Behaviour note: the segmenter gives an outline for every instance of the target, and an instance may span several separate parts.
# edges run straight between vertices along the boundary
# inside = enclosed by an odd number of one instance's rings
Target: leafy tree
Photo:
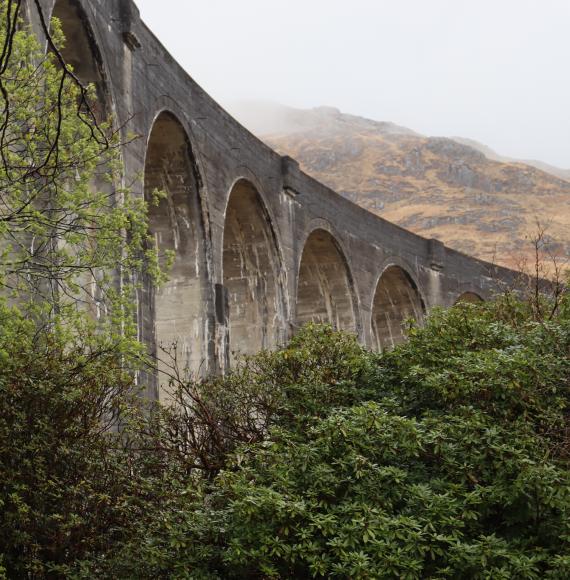
[[[245,358],[234,372],[222,378],[215,378],[200,382],[187,382],[173,370],[170,395],[176,404],[165,409],[158,405],[150,417],[129,426],[139,445],[162,460],[160,482],[143,479],[150,486],[144,509],[121,530],[122,538],[110,551],[95,553],[76,567],[82,577],[193,578],[231,577],[234,565],[227,562],[227,530],[233,518],[227,509],[228,493],[220,484],[223,471],[234,457],[241,461],[241,450],[253,442],[265,443],[273,429],[285,429],[292,434],[302,434],[317,417],[325,417],[338,406],[346,407],[370,397],[376,371],[375,357],[358,344],[354,336],[334,332],[331,327],[311,325],[292,340],[288,347],[276,352],[262,352],[255,356]]]
[[[122,288],[127,296],[131,274],[145,266],[157,276],[156,255],[145,249],[148,230],[144,202],[122,187],[120,141],[111,119],[97,120],[95,116],[95,88],[82,86],[57,50],[65,43],[57,18],[53,20],[48,37],[49,50],[45,52],[36,38],[18,18],[21,2],[0,0],[0,44],[3,48],[0,60],[0,89],[4,102],[0,126],[0,282],[5,297],[9,289],[20,303],[26,295],[58,309],[85,303],[97,315],[105,314],[114,302],[120,302],[117,289]],[[38,3],[42,21],[47,31],[41,7]],[[118,283],[118,276],[122,276],[122,285]]]
[[[3,104],[0,128],[0,572],[11,578],[59,577],[66,574],[66,566],[88,554],[104,552],[136,516],[143,472],[146,482],[152,481],[161,457],[142,453],[127,431],[117,435],[121,422],[138,420],[141,408],[132,374],[144,361],[144,348],[137,343],[131,301],[134,282],[141,272],[149,272],[151,280],[160,278],[154,253],[146,250],[147,220],[144,203],[116,184],[121,182],[120,145],[111,120],[98,121],[93,117],[94,90],[82,86],[56,50],[64,41],[57,20],[52,23],[47,55],[19,17],[21,1],[0,0],[0,92]]]

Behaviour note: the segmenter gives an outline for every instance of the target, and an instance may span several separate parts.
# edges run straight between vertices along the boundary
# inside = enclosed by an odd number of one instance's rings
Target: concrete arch
[[[305,238],[297,270],[297,282],[295,328],[310,322],[331,323],[336,329],[359,333],[359,321],[356,296],[352,274],[344,251],[337,238],[332,233],[326,222],[319,221],[308,232]]]
[[[309,237],[317,230],[323,230],[329,234],[333,239],[334,243],[338,250],[347,270],[350,290],[352,297],[356,319],[356,326],[360,331],[360,306],[358,289],[356,280],[352,273],[352,269],[349,264],[348,257],[349,253],[340,233],[329,220],[322,218],[313,218],[304,230],[297,247],[301,249],[298,253],[296,268],[295,289],[298,290],[298,280],[303,252]],[[295,301],[298,295],[295,294]]]
[[[234,186],[241,181],[247,181],[255,188],[264,205],[265,209],[269,215],[269,206],[263,188],[261,181],[258,176],[248,165],[240,164],[235,167],[235,175],[238,175],[232,181],[231,185],[228,191],[228,196],[226,200],[226,210],[229,200],[229,196],[233,190]],[[273,215],[269,217],[273,219]]]
[[[223,255],[224,229],[231,195],[237,185],[241,182],[247,182],[254,188],[258,196],[271,229],[273,239],[279,258],[283,264],[282,247],[280,241],[282,237],[278,227],[278,222],[265,192],[263,184],[256,174],[245,165],[233,166],[230,175],[222,177],[216,181],[211,189],[216,205],[212,209],[217,218],[212,220],[212,258],[215,279],[221,283],[223,279]],[[288,297],[284,296],[288,304]]]
[[[184,131],[190,152],[189,158],[199,194],[201,217],[205,234],[206,253],[208,257],[207,265],[209,277],[214,278],[211,268],[212,236],[211,231],[210,208],[209,190],[205,179],[206,171],[197,140],[194,135],[190,120],[182,106],[174,99],[167,95],[162,95],[153,100],[153,106],[146,111],[144,127],[144,133],[146,137],[145,152],[148,148],[151,133],[158,118],[165,114],[174,117]]]
[[[150,295],[140,302],[146,305],[141,313],[142,337],[151,348],[151,352],[161,358],[165,357],[164,349],[176,349],[179,365],[193,374],[207,373],[209,329],[208,305],[209,301],[208,289],[209,275],[206,256],[206,236],[203,219],[200,183],[187,134],[178,117],[168,111],[162,111],[156,117],[148,137],[145,160],[144,181],[144,195],[149,207],[149,227],[159,262],[162,266],[172,258],[167,282],[158,289],[149,283],[144,284],[145,291]]]
[[[239,178],[232,184],[225,209],[222,251],[222,275],[224,294],[226,333],[226,365],[235,353],[252,354],[260,350],[274,348],[283,342],[286,336],[287,308],[282,257],[276,230],[266,204],[257,186],[248,179]]]
[[[379,352],[405,341],[404,324],[407,319],[413,318],[420,323],[425,315],[425,302],[419,288],[418,284],[407,269],[393,261],[383,268],[377,282],[371,308],[371,335],[373,348]]]
[[[114,108],[114,100],[105,65],[100,43],[92,23],[94,19],[88,13],[89,7],[78,0],[56,0],[53,4],[50,19],[56,17],[60,20],[65,39],[64,47],[58,47],[66,63],[72,66],[75,74],[84,85],[91,84],[95,86],[98,100],[95,106],[95,113],[102,121]]]
[[[299,247],[304,248],[307,240],[314,231],[319,230],[323,230],[329,233],[334,239],[337,246],[339,247],[344,257],[347,255],[344,245],[341,240],[341,236],[340,234],[329,220],[322,218],[315,218],[310,221],[305,229],[300,241]],[[301,260],[301,253],[299,256],[299,265]]]
[[[428,294],[425,283],[423,283],[418,276],[418,273],[411,262],[400,256],[395,255],[391,255],[381,263],[380,268],[376,270],[378,272],[374,288],[377,288],[378,283],[382,277],[383,273],[391,266],[396,266],[405,272],[418,292],[426,311],[429,309],[429,302],[427,299]]]
[[[145,109],[144,114],[139,115],[139,119],[143,121],[144,127],[143,133],[147,135],[147,141],[151,130],[157,118],[163,113],[168,113],[176,117],[186,133],[186,137],[190,144],[192,152],[192,162],[197,166],[196,171],[201,191],[201,197],[205,198],[206,187],[204,161],[198,144],[198,140],[195,134],[195,126],[196,122],[188,113],[189,109],[184,107],[184,105],[170,95],[166,94],[161,94],[153,98],[152,103]]]
[[[303,172],[297,163],[280,155],[256,138],[221,108],[167,52],[149,28],[141,21],[134,0],[65,0],[78,8],[79,30],[86,26],[89,51],[95,47],[95,63],[103,63],[100,68],[115,107],[108,111],[116,113],[118,127],[126,138],[127,132],[146,136],[151,134],[155,112],[171,111],[183,127],[191,146],[190,165],[196,165],[184,173],[190,182],[189,191],[199,190],[200,202],[192,193],[191,198],[201,208],[202,224],[198,207],[192,214],[192,225],[206,230],[197,249],[200,274],[210,280],[201,295],[204,325],[207,317],[208,371],[215,371],[226,361],[227,313],[223,283],[223,242],[225,212],[233,179],[238,176],[248,178],[263,201],[279,243],[275,244],[286,270],[282,275],[288,291],[284,298],[288,313],[285,320],[294,325],[299,273],[306,241],[315,229],[327,231],[337,241],[332,256],[340,250],[340,279],[349,296],[360,337],[371,345],[371,309],[383,259],[394,257],[393,264],[401,266],[416,283],[427,307],[450,306],[466,289],[490,300],[503,283],[510,285],[520,276],[514,272],[470,258],[434,240],[427,240],[358,207]],[[145,144],[143,139],[124,145],[124,184],[134,184],[133,190],[143,192],[141,176],[144,168]],[[141,336],[155,346],[154,296],[154,290],[145,288],[137,294],[142,315]],[[35,3],[24,0],[28,8],[29,19],[39,38],[43,36]],[[40,0],[47,18],[56,0]]]
[[[471,291],[465,291],[459,295],[456,299],[454,304],[463,303],[474,303],[472,304],[482,303],[485,301],[478,293]]]

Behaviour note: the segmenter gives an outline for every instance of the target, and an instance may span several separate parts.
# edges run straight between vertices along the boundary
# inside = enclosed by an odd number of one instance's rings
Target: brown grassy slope
[[[556,241],[552,248],[561,256],[570,255],[570,182],[523,163],[494,161],[473,147],[448,138],[427,138],[400,127],[342,114],[333,109],[308,110],[304,125],[293,130],[263,137],[275,149],[298,160],[305,171],[370,211],[424,236],[438,238],[451,247],[472,255],[516,268],[522,255],[529,252],[528,237],[535,233],[537,220],[547,227],[547,234]]]

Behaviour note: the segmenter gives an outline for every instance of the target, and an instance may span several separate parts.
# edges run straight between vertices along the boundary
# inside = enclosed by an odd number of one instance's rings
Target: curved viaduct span
[[[302,172],[296,162],[273,151],[226,113],[175,61],[140,19],[132,0],[43,0],[45,13],[60,17],[68,42],[63,54],[83,81],[96,83],[102,104],[120,123],[128,120],[124,130],[141,136],[124,148],[126,178],[135,191],[149,199],[157,188],[167,195],[151,208],[150,225],[159,252],[173,251],[175,258],[168,283],[158,291],[148,285],[138,294],[139,337],[154,347],[176,341],[185,363],[194,372],[204,374],[227,368],[235,351],[250,353],[282,343],[301,325],[309,320],[326,321],[357,334],[362,342],[378,350],[402,340],[402,324],[410,315],[420,319],[434,305],[450,306],[461,297],[486,299],[497,286],[497,279],[512,281],[514,273],[453,251],[437,240],[425,239],[369,213]],[[30,2],[29,17],[37,26],[38,19]]]

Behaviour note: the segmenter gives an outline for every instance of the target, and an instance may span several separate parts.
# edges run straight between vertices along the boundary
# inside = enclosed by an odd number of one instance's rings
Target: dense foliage
[[[447,577],[530,578],[543,576],[568,577],[570,561],[568,557],[570,481],[567,467],[568,355],[570,328],[565,322],[537,323],[520,314],[507,321],[502,318],[500,304],[483,307],[459,306],[449,311],[432,313],[424,329],[414,331],[407,344],[378,358],[376,400],[330,410],[327,416],[314,420],[307,430],[281,429],[273,431],[270,440],[241,450],[241,462],[219,478],[228,499],[228,545],[224,555],[245,577],[260,573],[278,577],[334,576],[343,577]]]
[[[94,336],[70,336],[63,328],[41,329],[11,309],[5,309],[0,317],[0,548],[11,577],[42,577],[62,563],[79,558],[105,544],[112,535],[111,523],[119,516],[119,507],[114,488],[128,484],[129,476],[109,429],[113,417],[125,401],[132,381],[121,367],[116,344],[106,344]]]
[[[108,357],[93,358],[57,344],[30,347],[33,334],[24,322],[0,336],[6,359],[0,378],[2,407],[11,409],[2,418],[1,474],[3,564],[12,578],[33,570],[36,577],[52,574],[74,577],[127,578],[265,577],[426,578],[566,578],[570,572],[570,474],[568,470],[568,386],[570,325],[564,311],[552,321],[535,321],[530,308],[510,298],[480,306],[462,304],[446,311],[433,311],[423,328],[413,329],[407,343],[380,356],[364,350],[352,337],[323,326],[306,326],[285,349],[248,358],[234,374],[207,382],[171,384],[177,405],[142,413],[129,400],[126,376],[109,351]],[[103,430],[100,410],[114,398],[122,405],[122,436]]]

